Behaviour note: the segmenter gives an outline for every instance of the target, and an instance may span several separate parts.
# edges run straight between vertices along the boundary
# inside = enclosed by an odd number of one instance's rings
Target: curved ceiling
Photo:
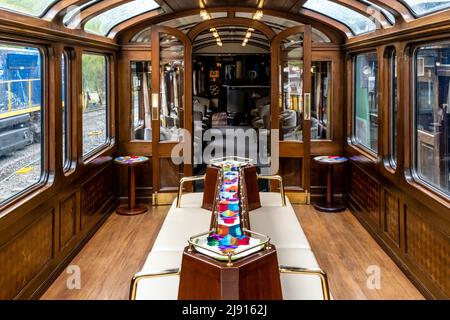
[[[223,9],[222,14],[226,14],[231,8],[240,14],[252,18],[257,9],[262,9],[265,14],[269,10],[273,15],[266,14],[258,18],[276,31],[295,21],[287,17],[283,20],[283,16],[296,16],[325,26],[334,29],[350,38],[391,27],[399,23],[408,22],[426,15],[450,9],[450,0],[401,0],[397,1],[389,0],[285,0],[281,1],[267,0],[201,0],[197,1],[175,0],[38,0],[0,0],[0,14],[4,11],[10,11],[39,18],[66,26],[71,29],[83,29],[89,33],[114,38],[121,32],[139,24],[143,21],[160,23],[178,14],[178,19],[183,19],[183,14],[189,16],[196,12],[197,20],[203,18],[199,16],[200,9],[211,10],[209,18],[214,18],[214,14],[219,14],[218,9]],[[193,26],[184,22],[183,27],[188,28]]]

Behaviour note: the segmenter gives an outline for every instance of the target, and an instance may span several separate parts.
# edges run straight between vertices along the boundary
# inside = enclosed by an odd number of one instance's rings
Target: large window
[[[150,101],[152,93],[151,80],[151,61],[140,61],[136,62],[131,62],[132,100],[131,119],[131,140],[141,140],[152,141],[152,126],[151,103]]]
[[[450,42],[420,47],[415,51],[415,170],[419,179],[450,196],[450,194],[450,113],[450,92],[449,88],[450,82]]]
[[[331,67],[332,65],[331,61],[313,61],[312,66],[312,97],[311,120],[311,139],[316,140],[331,140],[331,130],[330,121],[332,97],[332,88]]]
[[[354,61],[354,136],[355,142],[369,149],[374,152],[378,152],[378,65],[377,54],[374,52],[357,55]]]
[[[83,147],[83,154],[85,157],[106,144],[108,135],[108,85],[108,65],[106,56],[98,54],[90,54],[84,53],[82,59],[83,95],[83,115],[82,119]]]
[[[40,181],[43,173],[43,142],[41,137],[43,132],[42,101],[42,59],[41,52],[37,48],[0,44],[0,203],[5,201],[23,192]]]
[[[280,54],[278,74],[279,84],[280,127],[283,141],[303,141],[303,127],[304,123],[303,118],[304,61],[303,33],[299,33],[288,37],[280,44]]]

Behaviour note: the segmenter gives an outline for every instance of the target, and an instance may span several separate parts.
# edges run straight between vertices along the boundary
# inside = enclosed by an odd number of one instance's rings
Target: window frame
[[[39,180],[20,191],[0,202],[0,217],[4,216],[3,215],[2,211],[7,208],[14,205],[28,197],[32,197],[38,195],[42,189],[47,188],[49,183],[49,164],[50,160],[48,126],[49,128],[48,117],[49,113],[47,109],[49,108],[48,97],[48,75],[47,75],[49,63],[48,49],[47,47],[26,42],[4,41],[0,41],[0,46],[4,45],[8,45],[33,48],[39,51],[41,63],[40,71],[41,77],[41,110],[40,108],[41,126],[40,141],[41,145],[39,154],[41,158],[40,170],[41,172]]]
[[[97,156],[106,149],[112,145],[111,130],[111,122],[112,110],[111,101],[113,100],[111,96],[111,66],[113,65],[111,62],[111,54],[106,52],[96,51],[87,49],[89,50],[83,50],[81,54],[81,69],[80,71],[82,80],[83,74],[83,55],[94,55],[101,56],[105,58],[105,82],[106,92],[105,96],[106,102],[105,113],[106,111],[105,124],[106,131],[105,134],[105,141],[100,145],[85,153],[83,149],[84,147],[83,140],[84,136],[83,131],[83,127],[84,123],[83,118],[83,112],[81,108],[81,130],[79,134],[81,135],[81,148],[80,152],[84,163],[88,162]],[[84,97],[83,88],[83,83],[81,83],[81,97],[85,98]]]
[[[330,75],[331,79],[330,84],[330,93],[331,97],[330,100],[329,113],[327,116],[327,130],[329,133],[329,138],[323,139],[312,139],[311,137],[311,142],[314,143],[328,142],[332,142],[334,141],[333,130],[333,119],[333,110],[334,98],[334,94],[333,79],[334,81],[333,73],[335,66],[335,62],[333,59],[327,58],[319,58],[315,59],[313,58],[311,62],[311,66],[312,65],[316,62],[322,62],[329,63],[330,65]],[[311,78],[312,80],[312,75]]]
[[[139,123],[136,127],[134,124],[134,118],[131,117],[131,115],[134,115],[134,97],[133,94],[134,94],[133,87],[134,86],[133,81],[133,71],[132,66],[133,64],[144,63],[149,63],[149,64],[151,68],[151,59],[145,60],[132,59],[129,61],[130,83],[130,93],[131,91],[130,99],[130,103],[131,109],[130,109],[133,113],[130,113],[130,129],[131,133],[130,137],[131,141],[146,141],[144,140],[139,140],[132,137],[134,136],[136,131],[143,128],[144,126],[144,121],[143,119],[145,112],[139,105],[139,111],[138,109],[139,115]],[[151,82],[151,77],[150,80]]]
[[[372,160],[376,160],[380,154],[381,150],[376,151],[358,142],[356,135],[356,70],[356,60],[358,56],[362,55],[371,54],[375,54],[377,57],[378,66],[377,75],[377,80],[376,84],[379,91],[380,73],[380,61],[378,52],[376,48],[371,48],[366,51],[356,52],[351,57],[352,73],[352,77],[351,82],[352,86],[351,121],[351,138],[350,136],[351,145],[361,151]],[[380,97],[377,93],[378,115],[378,121],[380,118],[380,106],[379,101]],[[379,126],[378,128],[377,137],[378,148],[379,150],[380,133]]]
[[[66,146],[62,155],[62,167],[65,174],[71,171],[73,162],[72,155],[72,131],[73,127],[72,122],[72,99],[71,90],[72,86],[70,85],[71,81],[70,81],[72,73],[72,60],[71,58],[72,54],[71,49],[65,48],[62,53],[62,57],[64,57],[64,60],[61,60],[61,67],[64,63],[64,74],[61,76],[64,77],[64,84],[61,83],[62,89],[64,93],[64,99],[61,100],[64,104],[63,117],[65,131],[66,132],[62,131],[63,139],[63,146]]]
[[[399,108],[399,96],[398,75],[399,57],[396,49],[397,48],[393,47],[388,49],[388,53],[389,67],[388,71],[389,83],[389,97],[388,112],[389,124],[388,135],[389,133],[388,142],[388,164],[392,170],[396,171],[398,167],[398,128],[399,120],[398,122]],[[396,94],[394,97],[394,85],[395,71],[397,75],[396,86]],[[394,114],[394,109],[395,105],[397,108],[395,116]],[[395,128],[396,136],[394,133],[394,127]],[[395,149],[395,157],[394,154],[394,147]]]
[[[411,177],[408,181],[413,187],[426,190],[439,197],[447,201],[450,199],[450,194],[446,193],[438,187],[422,178],[418,172],[418,158],[417,141],[418,143],[417,134],[417,82],[416,80],[417,76],[417,56],[418,52],[422,47],[446,44],[450,46],[450,39],[446,39],[438,41],[429,41],[417,44],[411,49],[411,85],[411,98],[412,102],[411,117],[411,130],[410,134],[411,138],[411,143],[410,147],[411,151],[410,160],[411,160],[409,169]]]

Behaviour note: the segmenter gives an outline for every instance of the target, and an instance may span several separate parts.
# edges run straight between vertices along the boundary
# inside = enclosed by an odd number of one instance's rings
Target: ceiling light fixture
[[[208,10],[203,9],[201,10],[200,11],[200,16],[201,16],[203,20],[210,20],[211,18],[210,14],[206,11]]]
[[[261,20],[263,18],[264,14],[263,15],[263,10],[259,9],[254,13],[253,18],[253,20]]]

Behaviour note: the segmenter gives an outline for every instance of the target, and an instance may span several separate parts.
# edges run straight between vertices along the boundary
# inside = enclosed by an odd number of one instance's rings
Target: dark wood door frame
[[[184,72],[183,87],[184,91],[183,102],[184,113],[183,118],[184,128],[192,135],[192,100],[192,81],[188,78],[192,73],[192,47],[191,40],[183,33],[176,29],[164,26],[152,26],[151,44],[152,82],[152,94],[158,94],[158,110],[156,120],[153,113],[153,104],[152,107],[152,150],[153,190],[154,200],[158,203],[157,195],[162,191],[176,194],[176,188],[173,190],[161,190],[161,172],[160,159],[165,158],[171,158],[172,150],[179,142],[160,142],[160,109],[161,102],[160,89],[160,34],[163,33],[177,37],[184,45]],[[190,164],[184,164],[182,174],[186,176],[191,176],[193,171],[192,163]]]
[[[273,38],[271,45],[271,125],[272,129],[279,129],[279,93],[280,91],[278,78],[279,74],[280,45],[283,39],[289,36],[297,34],[303,34],[303,54],[304,58],[303,93],[303,100],[305,103],[305,94],[311,93],[312,85],[311,73],[312,47],[312,29],[310,25],[304,25],[286,29]],[[296,192],[305,194],[305,202],[309,203],[310,192],[311,142],[311,120],[303,118],[303,142],[289,141],[280,141],[279,154],[280,159],[284,157],[289,158],[302,158],[302,165],[298,168],[302,175],[302,180],[301,185]],[[304,118],[305,112],[302,113]]]

